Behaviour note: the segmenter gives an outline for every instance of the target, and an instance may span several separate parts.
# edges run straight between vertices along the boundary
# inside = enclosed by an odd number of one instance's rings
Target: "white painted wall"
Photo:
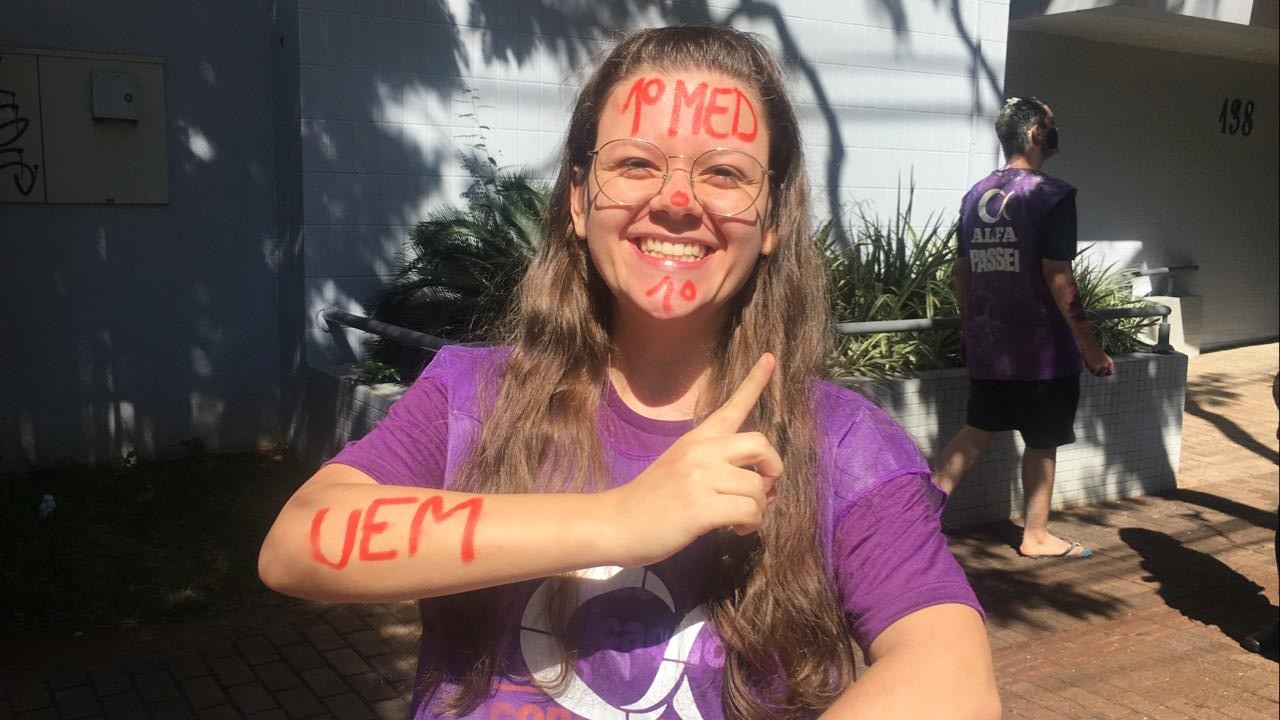
[[[1280,334],[1280,282],[1277,277],[1280,212],[1277,161],[1279,154],[1277,67],[1099,43],[1055,35],[1014,32],[1010,34],[1008,81],[1009,94],[1036,94],[1051,103],[1062,134],[1062,153],[1045,168],[1079,187],[1080,237],[1082,245],[1092,243],[1110,260],[1125,265],[1153,267],[1197,263],[1201,270],[1186,277],[1181,293],[1204,295],[1202,349],[1273,338]],[[1251,135],[1221,133],[1219,115],[1224,97],[1254,101],[1253,128]]]
[[[760,33],[786,59],[808,143],[817,217],[823,218],[861,201],[885,217],[894,211],[898,188],[915,180],[917,217],[954,214],[964,190],[998,163],[998,147],[988,127],[1002,95],[1008,0],[833,2],[816,0],[687,2],[637,11],[633,3],[580,3],[564,14],[517,0],[437,3],[426,0],[303,0],[297,13],[298,43],[301,226],[307,358],[314,363],[335,360],[332,343],[316,315],[329,306],[357,313],[393,270],[396,254],[413,224],[442,203],[457,203],[469,180],[456,159],[477,124],[463,115],[474,110],[462,88],[475,88],[489,147],[500,161],[550,176],[578,81],[605,44],[608,30],[693,21],[726,23]]]

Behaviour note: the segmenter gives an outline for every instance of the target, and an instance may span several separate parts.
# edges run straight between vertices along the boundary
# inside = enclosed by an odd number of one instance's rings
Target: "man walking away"
[[[1019,553],[1032,558],[1079,558],[1091,556],[1092,550],[1050,534],[1047,527],[1058,447],[1075,442],[1073,424],[1078,403],[1082,365],[1097,377],[1108,376],[1116,371],[1112,359],[1102,351],[1090,329],[1071,267],[1077,247],[1075,187],[1040,171],[1046,161],[1058,152],[1058,134],[1052,109],[1038,98],[1009,98],[996,117],[995,129],[1009,163],[974,185],[962,200],[958,253],[954,274],[963,327],[963,347],[971,380],[966,425],[944,449],[937,463],[935,482],[949,495],[991,442],[994,432],[1018,430],[1027,446],[1021,461],[1025,506],[1024,531]]]

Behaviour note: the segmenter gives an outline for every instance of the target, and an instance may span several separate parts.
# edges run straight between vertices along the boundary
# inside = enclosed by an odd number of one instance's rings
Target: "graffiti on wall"
[[[29,197],[34,189],[39,172],[39,163],[27,163],[22,140],[31,124],[31,119],[24,115],[17,94],[13,91],[0,86],[0,178],[10,176],[19,194]]]
[[[44,202],[44,179],[42,175],[43,151],[38,74],[34,57],[8,54],[0,56],[0,202]]]

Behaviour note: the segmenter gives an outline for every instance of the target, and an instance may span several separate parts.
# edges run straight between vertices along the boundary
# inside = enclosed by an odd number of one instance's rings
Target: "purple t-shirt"
[[[698,594],[705,572],[699,541],[666,560],[643,568],[583,571],[597,578],[581,594],[571,622],[582,647],[565,689],[552,696],[520,675],[554,680],[559,654],[546,614],[550,583],[538,580],[507,585],[512,611],[520,616],[518,637],[509,648],[511,676],[495,678],[494,692],[467,718],[677,718],[684,720],[720,718],[724,649]],[[929,481],[929,470],[909,437],[879,407],[847,389],[823,382],[815,390],[824,550],[830,580],[852,622],[854,638],[865,651],[884,628],[915,610],[942,603],[962,603],[983,612],[939,529],[944,495]],[[475,391],[480,383],[495,383],[494,365],[504,356],[503,350],[451,347],[444,349],[369,435],[348,445],[331,461],[356,467],[383,484],[447,489],[481,426]],[[690,421],[656,421],[633,412],[610,387],[599,411],[600,437],[615,486],[633,479],[694,424]],[[414,697],[415,719],[442,717],[420,697]],[[421,658],[449,652],[424,640]],[[441,689],[446,697],[455,687],[447,684]]]
[[[1042,222],[1055,205],[1076,190],[1068,183],[1036,171],[1007,168],[995,171],[971,188],[962,201],[959,235],[959,256],[969,261],[970,274],[964,305],[964,338],[968,370],[971,378],[993,380],[1044,380],[1075,375],[1083,370],[1080,351],[1043,278],[1041,246]]]

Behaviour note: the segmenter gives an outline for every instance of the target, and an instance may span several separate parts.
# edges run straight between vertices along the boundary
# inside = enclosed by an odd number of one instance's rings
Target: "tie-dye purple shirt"
[[[598,578],[580,596],[570,624],[581,646],[568,683],[552,696],[535,682],[556,675],[559,655],[546,613],[550,585],[544,579],[508,585],[509,603],[522,628],[509,648],[508,675],[495,679],[492,693],[468,718],[492,720],[567,720],[583,718],[714,720],[721,717],[721,682],[725,651],[698,595],[707,566],[699,561],[702,544],[697,542],[667,560],[641,569],[585,571]],[[865,650],[886,627],[911,612],[941,603],[961,603],[983,612],[939,529],[943,496],[929,480],[929,470],[909,437],[885,413],[861,396],[831,383],[819,383],[814,391],[819,432],[822,537],[830,581],[850,618],[855,640]],[[420,377],[369,435],[348,445],[332,461],[357,468],[384,484],[446,489],[476,437],[480,424],[475,388],[482,383],[491,384],[504,350],[450,347],[441,351]],[[658,421],[633,412],[610,388],[599,410],[600,436],[615,486],[632,480],[693,425],[688,421]],[[419,695],[413,703],[416,719],[444,717]],[[449,649],[431,646],[426,638],[421,657],[438,657]]]
[[[1039,172],[1005,167],[992,173],[970,189],[962,201],[959,234],[959,256],[969,261],[968,285],[964,305],[964,339],[969,375],[975,379],[1036,381],[1077,375],[1083,368],[1080,352],[1071,331],[1051,295],[1043,277],[1041,239],[1044,219],[1059,202],[1077,191],[1068,183]]]

